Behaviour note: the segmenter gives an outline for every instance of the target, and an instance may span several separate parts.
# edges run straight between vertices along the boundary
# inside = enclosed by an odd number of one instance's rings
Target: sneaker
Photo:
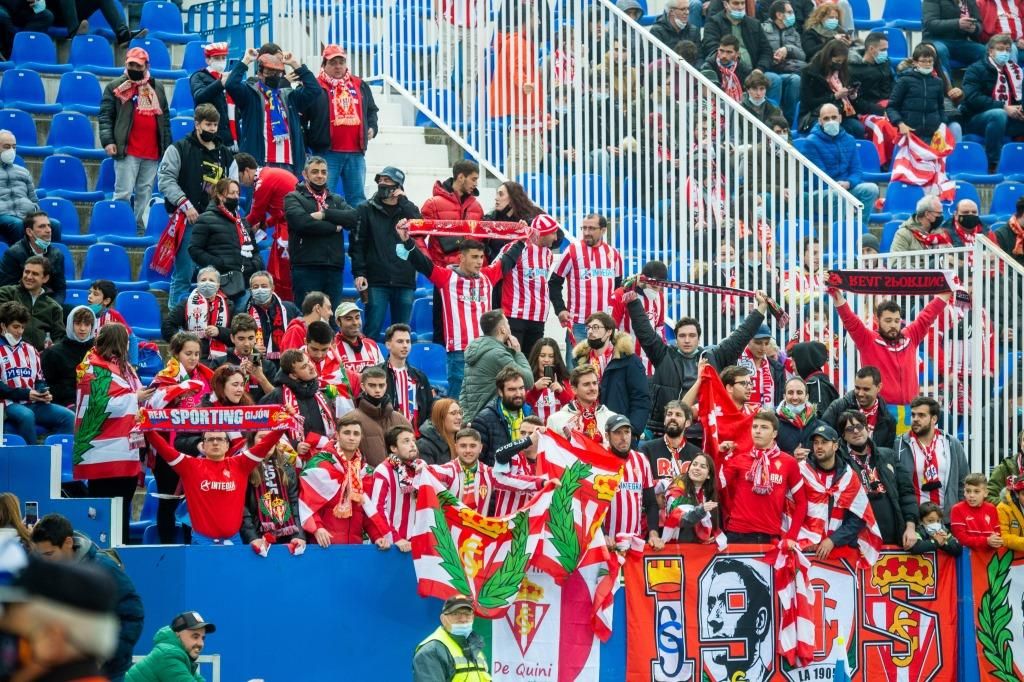
[[[137,31],[130,31],[126,29],[118,34],[117,39],[117,44],[122,47],[127,46],[133,39],[145,37],[148,33],[148,29],[143,28]]]

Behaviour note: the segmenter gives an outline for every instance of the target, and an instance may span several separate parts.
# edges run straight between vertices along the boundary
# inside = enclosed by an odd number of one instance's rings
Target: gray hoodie
[[[482,409],[486,405],[498,395],[495,380],[499,371],[507,366],[513,366],[522,376],[528,391],[534,384],[533,374],[526,356],[520,351],[514,351],[505,344],[494,337],[485,335],[472,341],[464,350],[465,366],[465,373],[459,401],[463,411],[465,423],[471,422]]]

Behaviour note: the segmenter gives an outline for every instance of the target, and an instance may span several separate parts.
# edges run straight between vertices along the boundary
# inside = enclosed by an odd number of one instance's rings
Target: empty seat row
[[[115,63],[113,47],[107,39],[98,35],[79,35],[72,39],[68,64],[58,61],[55,43],[45,32],[21,31],[16,34],[10,60],[0,63],[0,70],[25,69],[48,74],[58,74],[76,70],[86,71],[102,76],[118,76],[123,74],[124,66]],[[128,47],[140,47],[146,50],[150,59],[150,72],[156,78],[177,78],[187,76],[186,70],[172,67],[170,52],[165,43],[156,37],[134,38]]]

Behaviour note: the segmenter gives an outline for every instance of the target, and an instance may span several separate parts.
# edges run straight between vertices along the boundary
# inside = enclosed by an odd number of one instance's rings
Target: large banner
[[[971,552],[971,572],[977,642],[977,653],[980,677],[983,682],[1016,682],[1024,679],[1024,556],[1015,555],[1013,551],[995,552]]]
[[[957,679],[957,598],[954,559],[944,556],[883,552],[873,568],[861,571],[848,561],[812,561],[807,582],[813,596],[813,620],[816,632],[813,663],[792,669],[777,656],[777,632],[780,615],[772,568],[761,559],[768,546],[731,546],[725,554],[708,545],[670,545],[664,550],[628,559],[625,572],[627,619],[627,680],[743,682],[831,680],[837,658],[844,657],[851,680],[865,682],[951,682]]]

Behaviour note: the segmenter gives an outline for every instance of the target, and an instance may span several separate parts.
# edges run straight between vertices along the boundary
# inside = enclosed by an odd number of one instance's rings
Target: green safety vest
[[[482,652],[478,652],[475,662],[467,659],[462,648],[441,625],[417,646],[417,651],[429,642],[437,641],[443,644],[454,661],[455,673],[448,682],[490,682],[491,678],[486,659]]]

